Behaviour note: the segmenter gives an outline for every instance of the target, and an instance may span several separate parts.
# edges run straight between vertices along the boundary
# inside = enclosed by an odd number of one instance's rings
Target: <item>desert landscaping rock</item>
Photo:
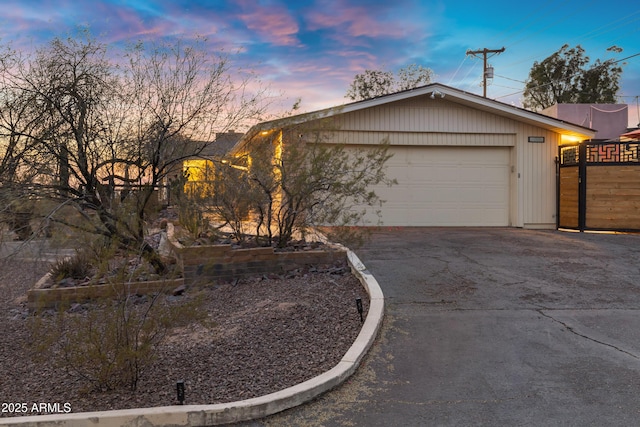
[[[229,402],[268,394],[302,382],[330,369],[338,363],[358,335],[361,325],[354,300],[358,297],[364,298],[366,312],[368,305],[367,295],[357,279],[342,265],[305,272],[289,278],[266,276],[254,277],[206,287],[199,291],[188,289],[177,299],[200,293],[209,316],[209,322],[175,329],[163,345],[158,358],[142,378],[137,393],[121,390],[97,393],[86,390],[86,383],[53,364],[34,362],[29,352],[30,336],[27,326],[28,316],[24,294],[47,270],[46,264],[35,262],[27,266],[21,260],[1,260],[0,279],[1,301],[0,322],[3,332],[0,344],[0,385],[4,401],[45,402],[69,402],[75,412],[176,405],[175,386],[177,380],[185,380],[185,404],[208,404]],[[78,306],[74,310],[82,311],[86,306]]]

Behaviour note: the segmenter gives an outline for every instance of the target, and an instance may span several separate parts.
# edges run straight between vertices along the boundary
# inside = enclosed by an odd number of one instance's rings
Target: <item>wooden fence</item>
[[[576,145],[564,146],[559,147],[558,176],[558,200],[557,227],[580,230],[627,231],[640,231],[640,143],[634,142],[602,141],[604,142],[586,141]]]

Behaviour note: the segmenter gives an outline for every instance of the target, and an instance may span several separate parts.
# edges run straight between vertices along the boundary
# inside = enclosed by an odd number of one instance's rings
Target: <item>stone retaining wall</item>
[[[313,265],[330,265],[340,261],[346,260],[346,252],[337,250],[325,251],[285,252],[274,252],[273,248],[232,249],[231,245],[215,245],[213,246],[189,247],[182,248],[179,252],[179,258],[183,268],[183,273],[186,285],[207,281],[227,280],[262,274],[275,273],[279,274]]]
[[[54,307],[62,303],[69,304],[78,303],[82,303],[92,299],[103,298],[117,294],[118,290],[115,285],[111,284],[50,288],[42,288],[42,283],[47,280],[48,275],[45,275],[36,285],[34,288],[27,291],[27,304],[30,309],[36,309]],[[157,292],[170,293],[178,287],[184,284],[184,278],[170,280],[139,282],[134,282],[117,285],[126,287],[127,294],[149,294]]]
[[[197,284],[209,281],[227,280],[255,275],[274,273],[280,274],[297,269],[302,269],[312,265],[332,265],[338,262],[346,261],[346,250],[326,245],[327,250],[313,250],[290,252],[277,252],[271,247],[266,247],[243,249],[233,249],[231,245],[218,245],[185,247],[175,240],[173,225],[168,223],[168,240],[173,253],[182,267],[186,285]]]
[[[177,259],[183,271],[183,279],[148,282],[134,282],[126,284],[128,294],[145,294],[157,292],[170,292],[182,285],[201,285],[214,282],[264,274],[282,274],[293,270],[306,268],[310,266],[330,266],[347,260],[347,253],[345,249],[326,244],[327,250],[311,250],[291,252],[277,252],[271,247],[266,247],[243,249],[235,249],[230,245],[218,245],[185,247],[175,239],[173,225],[168,223],[167,232],[169,250]],[[27,292],[28,307],[32,309],[50,307],[63,303],[80,303],[92,299],[113,295],[115,289],[113,284],[43,289],[43,285],[48,277],[48,274],[38,282],[35,287]]]

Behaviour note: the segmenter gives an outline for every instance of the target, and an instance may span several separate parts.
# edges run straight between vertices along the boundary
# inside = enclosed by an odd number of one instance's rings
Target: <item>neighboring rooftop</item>
[[[200,155],[204,157],[217,157],[219,158],[225,156],[228,152],[242,137],[244,133],[235,132],[233,129],[228,132],[216,133],[216,137],[214,142],[207,145]]]
[[[573,123],[596,130],[596,134],[595,139],[619,139],[621,135],[628,131],[628,105],[624,104],[557,104],[543,110],[542,113],[548,116]]]

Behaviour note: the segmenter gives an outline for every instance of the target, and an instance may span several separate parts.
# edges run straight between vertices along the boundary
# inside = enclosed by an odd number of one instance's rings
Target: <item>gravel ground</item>
[[[368,303],[366,292],[344,266],[311,272],[301,272],[293,277],[267,276],[241,280],[235,283],[210,286],[201,292],[210,322],[193,324],[187,327],[175,328],[161,346],[158,357],[140,380],[137,391],[120,390],[108,392],[87,391],[87,383],[49,362],[36,362],[30,353],[31,339],[27,326],[29,316],[25,302],[25,293],[47,269],[46,264],[13,260],[0,261],[0,384],[3,408],[7,409],[6,403],[26,403],[30,409],[34,403],[69,403],[72,412],[78,412],[173,405],[177,403],[175,387],[178,379],[186,383],[185,404],[213,404],[246,399],[274,392],[309,379],[334,367],[354,341],[362,326],[355,305],[356,297],[362,297],[366,314]],[[15,416],[20,414],[3,412],[0,416]],[[187,291],[185,298],[193,296],[196,291]],[[26,415],[38,415],[29,411]]]

